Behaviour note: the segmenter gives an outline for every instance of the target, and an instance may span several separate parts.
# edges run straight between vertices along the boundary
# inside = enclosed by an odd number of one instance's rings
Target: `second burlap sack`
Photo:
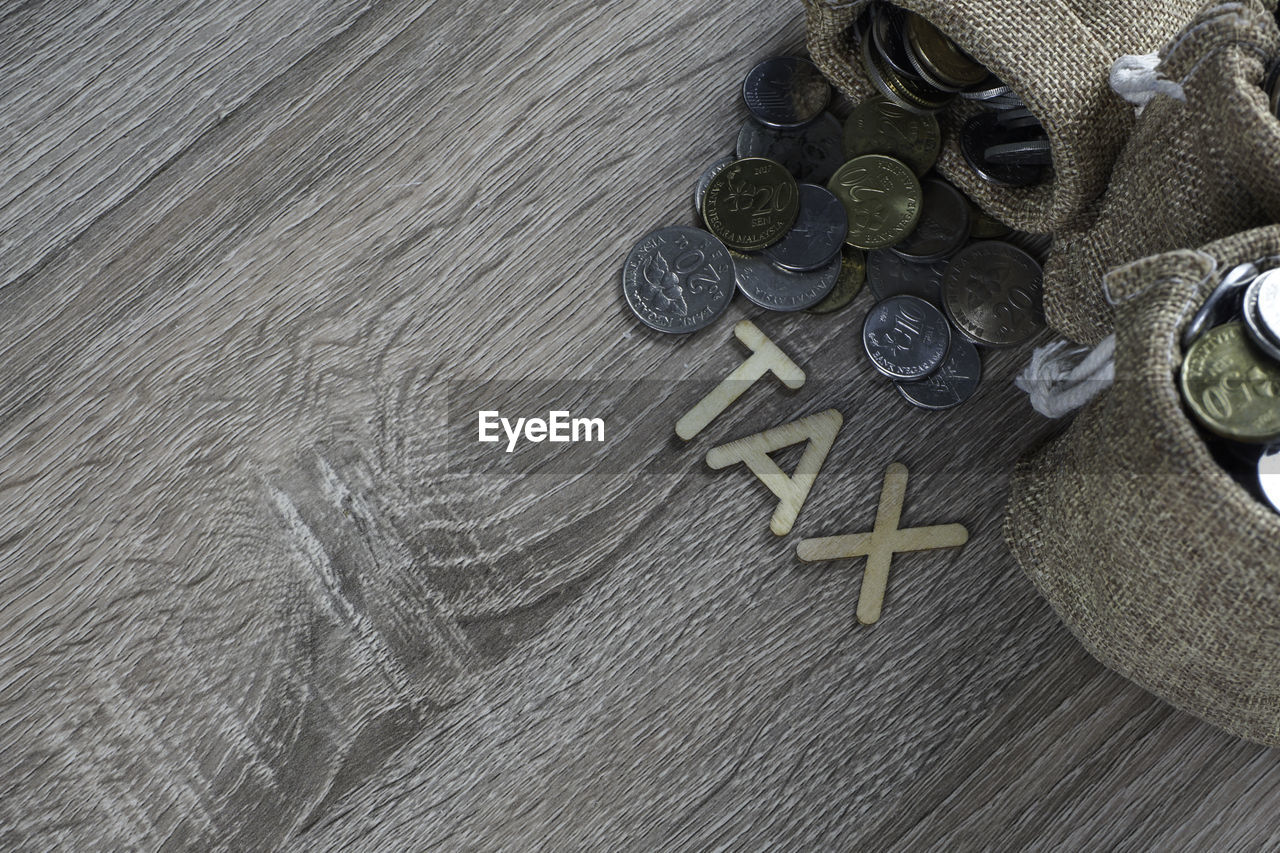
[[[894,4],[925,17],[1019,94],[1044,127],[1052,147],[1053,173],[1046,182],[1033,187],[1009,188],[986,183],[967,164],[958,146],[956,129],[980,107],[961,100],[939,115],[945,142],[937,169],[989,212],[1015,228],[1036,233],[1054,233],[1078,220],[1105,189],[1113,164],[1133,126],[1133,109],[1108,88],[1108,75],[1117,56],[1156,51],[1191,19],[1203,0],[1046,0],[899,0]],[[856,101],[876,95],[852,44],[852,28],[868,1],[806,0],[809,54],[835,86]]]
[[[1103,663],[1179,707],[1246,739],[1280,746],[1280,515],[1254,498],[1221,468],[1183,407],[1177,381],[1181,331],[1223,273],[1239,263],[1264,259],[1272,265],[1280,253],[1280,226],[1268,226],[1221,240],[1196,251],[1180,250],[1140,260],[1108,274],[1105,288],[1115,308],[1115,383],[1079,413],[1066,432],[1020,461],[1014,473],[1005,523],[1005,539],[1024,570],[1087,649]],[[1280,388],[1260,388],[1258,392],[1280,395]]]
[[[1108,269],[1159,252],[1198,245],[1262,224],[1280,221],[1280,125],[1261,86],[1270,62],[1280,55],[1280,37],[1275,20],[1275,0],[1207,5],[1163,50],[1158,70],[1163,90],[1145,107],[1113,171],[1112,180],[1094,217],[1081,217],[1055,234],[1055,251],[1046,266],[1045,309],[1049,325],[1073,340],[1094,344],[1111,332],[1113,313],[1103,296],[1102,279]]]

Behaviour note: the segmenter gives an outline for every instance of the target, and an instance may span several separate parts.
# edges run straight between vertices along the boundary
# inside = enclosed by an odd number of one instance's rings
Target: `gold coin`
[[[851,159],[838,169],[828,184],[828,188],[845,205],[850,228],[845,242],[852,247],[871,250],[892,246],[911,233],[917,223],[920,211],[922,194],[921,186],[914,172],[901,161],[884,155],[870,154]]]
[[[1212,432],[1223,437],[1247,443],[1266,443],[1280,437],[1280,364],[1269,359],[1254,347],[1243,323],[1233,322],[1212,328],[1195,341],[1184,358],[1180,372],[1180,384],[1183,398],[1194,417]]]
[[[866,273],[865,254],[860,250],[846,246],[842,250],[841,271],[832,292],[820,302],[807,310],[813,314],[827,314],[848,306],[860,291],[865,281]]]
[[[988,70],[969,56],[953,41],[920,15],[908,12],[907,23],[908,47],[933,75],[958,88],[967,88],[983,82],[989,75]]]
[[[883,98],[873,98],[855,106],[846,120],[844,128],[844,148],[846,160],[865,154],[882,154],[894,157],[908,164],[921,177],[934,165],[941,149],[941,135],[939,125],[934,115],[912,113]]]
[[[702,205],[702,215],[709,231],[729,247],[743,251],[754,251],[765,248],[785,236],[795,222],[798,213],[799,199],[797,183],[785,167],[769,159],[754,157],[738,160],[714,176],[708,186]]]

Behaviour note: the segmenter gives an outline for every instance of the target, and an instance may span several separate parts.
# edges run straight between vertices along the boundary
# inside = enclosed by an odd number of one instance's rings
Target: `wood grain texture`
[[[1089,660],[1017,570],[998,538],[1007,474],[1016,454],[1048,432],[1008,382],[1025,353],[995,353],[977,397],[948,415],[911,410],[865,364],[854,335],[869,296],[833,316],[772,316],[738,302],[714,328],[684,340],[646,333],[621,302],[616,271],[631,242],[654,225],[692,221],[691,188],[703,165],[730,149],[741,115],[736,86],[755,59],[799,45],[799,5],[766,2],[684,9],[670,4],[232,2],[26,3],[0,13],[7,127],[0,215],[0,661],[0,848],[24,850],[215,849],[1268,849],[1280,844],[1280,775],[1273,752],[1234,740],[1162,704]],[[963,549],[896,556],[881,621],[857,626],[858,561],[800,564],[796,541],[870,528],[885,465],[899,459],[913,472],[902,524],[962,521],[973,537]],[[710,471],[702,461],[708,448],[834,406],[845,423],[790,537],[767,531],[775,499],[744,470]],[[609,441],[554,456],[538,445],[507,456],[467,441],[475,387],[533,415],[555,405],[607,419]],[[798,392],[761,381],[688,444],[674,438],[674,422],[746,356],[730,329],[751,317],[810,377]]]

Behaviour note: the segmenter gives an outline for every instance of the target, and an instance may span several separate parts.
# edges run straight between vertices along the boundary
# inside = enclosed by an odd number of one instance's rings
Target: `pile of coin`
[[[1187,409],[1205,431],[1207,442],[1216,461],[1254,496],[1280,512],[1280,268],[1261,271],[1255,263],[1245,263],[1229,271],[1186,326],[1181,341],[1185,353],[1179,373],[1180,390]]]
[[[885,2],[870,3],[855,24],[850,36],[870,81],[885,99],[910,113],[929,114],[938,112],[960,98],[989,108],[967,119],[960,133],[960,147],[967,162],[982,179],[1001,186],[1028,186],[1042,181],[1051,162],[1050,144],[1041,123],[1027,108],[1021,98],[924,17]]]
[[[735,153],[712,162],[695,184],[694,201],[706,231],[679,225],[659,229],[639,240],[623,266],[623,288],[627,303],[645,324],[661,332],[684,333],[706,327],[727,308],[735,288],[756,305],[771,310],[828,313],[849,305],[866,280],[877,300],[862,327],[863,347],[876,370],[894,381],[901,396],[916,406],[938,410],[958,405],[974,394],[982,375],[978,346],[1010,346],[1027,340],[1042,327],[1040,261],[1048,247],[1048,236],[1017,233],[978,211],[958,190],[931,172],[942,145],[936,117],[908,111],[881,97],[854,105],[843,123],[828,111],[832,90],[815,66],[801,57],[774,57],[758,64],[748,75],[741,90],[750,115],[738,134]]]

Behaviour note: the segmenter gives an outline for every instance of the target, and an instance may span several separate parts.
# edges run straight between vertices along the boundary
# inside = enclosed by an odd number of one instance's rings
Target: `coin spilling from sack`
[[[1280,513],[1280,268],[1261,271],[1256,263],[1244,263],[1230,270],[1192,317],[1181,338],[1184,355],[1178,375],[1184,405],[1201,428],[1212,455],[1227,472],[1258,499]]]
[[[812,63],[802,57],[774,57],[755,65],[741,86],[749,116],[738,134],[734,153],[714,160],[694,182],[694,203],[706,231],[680,226],[663,227],[639,240],[623,267],[623,289],[630,308],[650,329],[683,334],[706,327],[727,309],[734,289],[755,305],[772,311],[828,314],[849,305],[867,281],[876,301],[861,327],[862,345],[874,369],[894,382],[902,398],[925,409],[948,409],[969,399],[980,385],[982,347],[1006,347],[1026,341],[1042,327],[1040,264],[1049,248],[1049,236],[1018,233],[979,211],[961,192],[931,171],[942,147],[937,118],[879,97],[854,105],[843,123],[830,112],[831,88]],[[914,25],[914,37],[926,67],[952,80],[968,73],[964,54],[938,44],[939,35]],[[1013,100],[1007,89],[987,98]]]
[[[871,2],[858,19],[851,32],[853,47],[872,86],[891,104],[908,112],[930,117],[960,99],[989,108],[965,121],[960,134],[960,148],[967,162],[982,179],[998,185],[1013,187],[1028,186],[1043,181],[1052,162],[1051,147],[1042,125],[1019,96],[923,16],[885,2]],[[906,161],[915,165],[911,155]]]

